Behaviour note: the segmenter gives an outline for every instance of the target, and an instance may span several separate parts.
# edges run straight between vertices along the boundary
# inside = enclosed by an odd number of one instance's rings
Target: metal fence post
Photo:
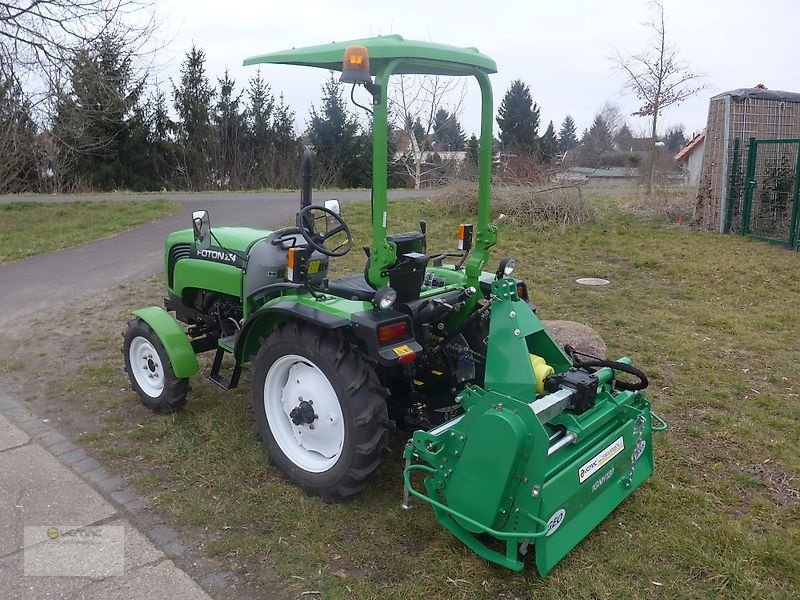
[[[737,173],[739,172],[740,152],[740,144],[741,140],[737,137],[734,141],[733,159],[731,165],[729,196],[727,206],[724,229],[723,233],[729,233],[732,225],[734,210],[734,204],[738,198],[739,191],[737,187]]]
[[[747,172],[745,178],[745,193],[741,229],[740,233],[743,235],[749,234],[750,216],[753,190],[756,185],[755,174],[758,141],[753,137],[749,138],[748,157],[748,161]]]
[[[792,214],[790,223],[789,238],[789,247],[800,251],[800,245],[798,245],[798,238],[800,234],[798,231],[798,214],[800,211],[800,141],[798,141],[797,157],[794,181],[794,189],[792,203]]]

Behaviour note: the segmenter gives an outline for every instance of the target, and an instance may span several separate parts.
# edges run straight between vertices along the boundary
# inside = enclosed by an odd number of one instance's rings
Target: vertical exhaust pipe
[[[300,203],[301,209],[312,204],[312,155],[310,150],[305,146],[303,153],[301,167],[301,199]]]
[[[304,147],[301,165],[301,189],[300,206],[301,210],[306,207],[312,205],[312,181],[313,177],[312,166],[312,153],[308,147]],[[313,221],[308,217],[303,225],[308,231],[313,231]]]

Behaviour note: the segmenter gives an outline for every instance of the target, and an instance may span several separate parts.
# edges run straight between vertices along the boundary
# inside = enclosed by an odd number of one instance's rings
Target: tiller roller
[[[538,572],[544,575],[653,473],[652,431],[666,429],[666,424],[652,412],[643,392],[648,378],[625,358],[614,361],[586,359],[567,346],[568,355],[557,346],[526,302],[519,299],[513,279],[502,279],[492,284],[490,326],[484,387],[470,386],[457,396],[465,412],[429,431],[415,431],[405,450],[406,508],[411,494],[431,505],[440,524],[483,558],[516,571],[523,569],[522,557],[533,549]],[[413,488],[414,473],[424,473],[424,492]],[[633,375],[638,381],[617,380],[622,372]]]

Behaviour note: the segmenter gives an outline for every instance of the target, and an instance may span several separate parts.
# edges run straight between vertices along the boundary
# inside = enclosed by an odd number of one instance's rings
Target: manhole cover
[[[602,286],[609,285],[610,281],[605,279],[599,278],[590,277],[588,278],[577,278],[575,282],[582,285],[597,286]]]

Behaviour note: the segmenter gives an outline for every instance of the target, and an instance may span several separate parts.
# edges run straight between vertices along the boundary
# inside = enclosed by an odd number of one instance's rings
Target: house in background
[[[701,133],[694,136],[692,140],[681,149],[674,157],[680,166],[686,184],[694,187],[698,186],[702,169],[704,148],[705,146],[705,130]]]

